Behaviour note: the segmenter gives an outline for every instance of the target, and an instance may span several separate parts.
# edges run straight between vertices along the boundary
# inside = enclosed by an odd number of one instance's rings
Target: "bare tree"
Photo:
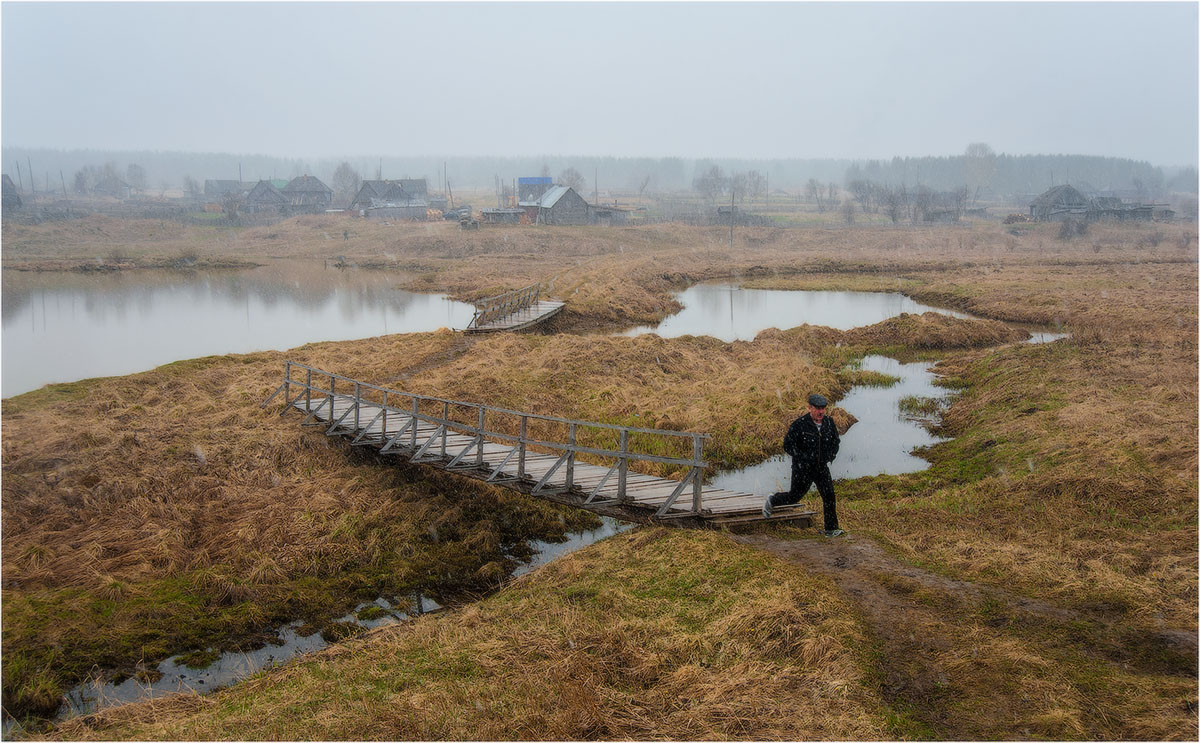
[[[923,186],[917,186],[913,190],[909,200],[910,212],[910,221],[914,223],[929,221],[929,217],[934,201],[934,193],[929,187]]]
[[[577,192],[581,192],[586,186],[586,179],[578,170],[573,167],[569,167],[561,172],[558,178],[558,184],[574,189]]]
[[[766,177],[757,170],[751,170],[745,175],[748,194],[752,199],[762,198],[766,195],[767,183]]]
[[[860,179],[850,181],[847,186],[848,189],[853,198],[859,202],[861,208],[864,213],[870,211],[875,191],[875,187],[873,183],[867,180]]]
[[[196,179],[189,175],[185,175],[182,180],[183,189],[189,198],[197,198],[202,192],[201,186]]]
[[[744,203],[748,192],[749,183],[747,174],[742,173],[731,175],[730,182],[730,186],[734,199],[739,202]]]
[[[844,220],[847,225],[851,225],[855,224],[855,215],[856,211],[854,201],[847,199],[842,206],[841,211]]]
[[[639,198],[645,191],[651,182],[653,176],[648,174],[641,179],[637,190]]]
[[[907,208],[907,191],[905,187],[881,186],[879,190],[879,200],[889,218],[893,224],[899,223]]]
[[[342,162],[335,170],[332,177],[332,185],[338,199],[348,203],[361,188],[362,179],[359,173],[347,162]]]
[[[823,196],[824,188],[822,184],[814,178],[810,178],[805,187],[805,194],[809,201],[816,203],[819,212],[825,213],[825,204]]]
[[[126,169],[126,181],[131,189],[141,192],[147,188],[147,180],[144,168],[138,164],[130,163]]]
[[[728,180],[719,166],[713,165],[693,180],[693,188],[709,200],[713,200],[725,190]]]
[[[980,142],[968,144],[965,153],[967,184],[975,191],[990,188],[996,171],[996,154],[988,144]]]
[[[551,177],[551,170],[548,164],[543,164],[540,172],[540,176],[544,178]]]

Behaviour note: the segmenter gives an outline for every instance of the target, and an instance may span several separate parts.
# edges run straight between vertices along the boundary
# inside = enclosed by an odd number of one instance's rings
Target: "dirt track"
[[[856,608],[876,640],[880,672],[879,684],[884,697],[903,713],[909,714],[934,737],[989,738],[1020,720],[1029,689],[1023,684],[1001,688],[990,675],[995,663],[1011,663],[1011,648],[1037,644],[1048,657],[1068,658],[1079,649],[1080,632],[1086,633],[1092,655],[1138,674],[1196,678],[1197,637],[1192,633],[1165,629],[1150,636],[1134,637],[1120,629],[1117,617],[1107,617],[1101,612],[1071,610],[992,587],[946,577],[900,561],[868,536],[850,533],[839,539],[814,538],[786,539],[770,532],[731,534],[733,541],[756,547],[834,581]],[[1058,667],[1034,670],[1029,686],[1035,686],[1061,675]],[[1035,723],[1025,733],[1039,734]]]

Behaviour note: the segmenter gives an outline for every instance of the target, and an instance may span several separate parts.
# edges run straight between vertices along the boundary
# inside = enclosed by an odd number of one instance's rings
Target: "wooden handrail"
[[[693,512],[700,513],[700,487],[707,464],[703,459],[703,440],[712,438],[705,433],[642,428],[542,415],[468,402],[458,401],[388,389],[288,360],[285,364],[284,379],[274,393],[263,403],[263,408],[281,392],[285,394],[285,410],[297,407],[314,414],[313,397],[317,398],[316,410],[329,404],[329,432],[352,426],[360,440],[364,434],[360,409],[366,403],[376,419],[383,417],[386,437],[388,414],[402,416],[410,421],[383,450],[397,446],[410,449],[418,456],[429,449],[439,435],[442,440],[442,457],[448,431],[469,435],[479,444],[475,454],[476,466],[482,466],[482,444],[485,438],[515,445],[514,453],[519,453],[518,478],[524,475],[525,451],[531,446],[562,452],[569,484],[577,455],[589,455],[614,460],[618,486],[618,498],[624,497],[629,462],[646,462],[686,468],[676,492],[663,508],[664,512],[689,482],[693,487]],[[691,456],[665,456],[645,454],[630,450],[630,434],[639,434],[692,440]],[[577,436],[582,427],[618,433],[619,449],[577,443]],[[549,440],[528,434],[529,420],[565,424],[568,429],[567,442]],[[515,434],[486,427],[488,413],[520,417],[520,434]],[[453,406],[477,410],[477,421],[475,425],[452,419],[450,413]],[[418,422],[435,425],[438,431],[417,452]],[[334,399],[354,404],[337,419],[333,418]],[[422,402],[439,403],[439,415],[421,412]],[[348,383],[352,391],[337,391],[338,380]],[[377,402],[365,397],[370,392],[382,393],[382,400]],[[302,379],[292,379],[293,370],[304,371]],[[364,428],[373,426],[372,419]]]

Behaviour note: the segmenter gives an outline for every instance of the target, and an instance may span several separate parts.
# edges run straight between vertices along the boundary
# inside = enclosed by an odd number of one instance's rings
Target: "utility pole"
[[[27,163],[30,174],[31,182],[31,194],[32,198],[36,198],[36,190],[35,179],[33,174],[30,157],[27,154]]]
[[[18,176],[18,183],[20,190],[24,190],[23,185],[23,180],[21,170],[19,163],[19,159],[16,159],[15,162],[17,168]]]
[[[60,180],[62,184],[64,199],[67,197],[67,192],[65,184],[65,178],[61,169],[60,170]]]
[[[598,192],[598,167],[594,169],[594,203],[599,205]]]

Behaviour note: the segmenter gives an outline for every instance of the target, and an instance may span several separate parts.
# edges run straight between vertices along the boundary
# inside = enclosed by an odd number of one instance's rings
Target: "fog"
[[[1104,155],[1173,166],[1197,161],[1197,7],[1195,3],[831,4],[583,4],[4,3],[2,10],[2,134],[4,146],[247,153],[300,158],[538,154],[766,158],[871,158],[960,154],[969,142],[987,141],[997,152]]]

